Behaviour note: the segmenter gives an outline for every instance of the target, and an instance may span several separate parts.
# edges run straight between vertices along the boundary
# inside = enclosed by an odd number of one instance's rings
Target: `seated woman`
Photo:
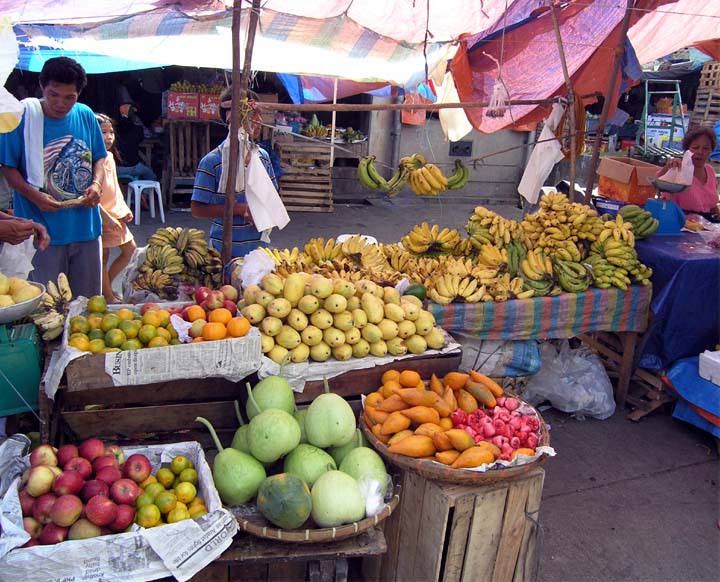
[[[693,213],[701,215],[714,222],[720,222],[720,216],[717,181],[714,169],[708,162],[711,153],[717,146],[717,139],[713,130],[707,127],[699,127],[691,130],[686,134],[682,142],[683,150],[692,152],[692,158],[694,169],[692,185],[682,192],[673,194],[663,193],[663,197],[671,199],[676,203],[687,213]],[[668,161],[658,173],[659,178],[672,168],[681,168],[682,158],[675,158]]]

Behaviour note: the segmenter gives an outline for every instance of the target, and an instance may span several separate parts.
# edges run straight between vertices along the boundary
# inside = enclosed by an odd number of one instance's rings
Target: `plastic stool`
[[[155,216],[155,198],[157,200],[161,222],[165,223],[164,211],[160,186],[159,181],[141,180],[134,180],[128,184],[128,188],[126,200],[129,207],[133,192],[134,194],[134,205],[135,225],[140,225],[141,203],[141,194],[146,189],[151,189],[154,191],[149,195],[150,215],[153,219]]]

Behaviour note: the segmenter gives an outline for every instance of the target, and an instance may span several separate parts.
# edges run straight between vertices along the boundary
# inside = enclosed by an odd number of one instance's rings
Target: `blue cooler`
[[[596,196],[592,196],[593,204],[600,215],[606,213],[614,217],[615,217],[621,208],[627,204],[617,200]]]

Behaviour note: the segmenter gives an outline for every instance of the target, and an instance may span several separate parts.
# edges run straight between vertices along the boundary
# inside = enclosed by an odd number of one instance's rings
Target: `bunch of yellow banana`
[[[482,206],[477,206],[466,225],[466,230],[471,239],[472,244],[479,250],[483,244],[493,244],[497,246],[502,246],[507,244],[514,240],[524,241],[525,233],[521,226],[517,221],[507,219],[488,209]]]
[[[550,191],[542,196],[539,202],[540,209],[543,211],[556,210],[554,211],[566,210],[569,203],[569,200],[566,194],[556,191]]]
[[[335,259],[343,257],[342,249],[341,245],[337,244],[334,238],[331,238],[326,241],[322,237],[310,239],[304,246],[304,252],[314,263],[319,264],[325,261],[331,261]]]
[[[585,261],[592,274],[593,286],[604,289],[614,286],[622,290],[626,291],[631,283],[631,281],[628,276],[628,270],[623,267],[612,264],[598,253],[591,253]]]
[[[452,174],[447,177],[447,181],[446,188],[449,190],[458,190],[463,188],[469,180],[469,168],[458,158],[456,158],[454,164],[454,170]]]
[[[471,239],[469,238],[461,238],[458,242],[453,249],[452,254],[456,256],[463,257],[469,256],[474,253],[475,248]]]
[[[28,316],[38,328],[43,340],[50,341],[58,338],[62,333],[69,303],[72,299],[72,292],[66,274],[62,272],[58,275],[57,282],[51,280],[46,283],[46,291],[41,298],[38,307]]]
[[[328,137],[329,133],[327,127],[320,125],[314,126],[308,125],[304,130],[305,135],[309,137],[320,138]]]
[[[149,273],[157,270],[169,275],[182,273],[185,269],[185,262],[178,252],[176,248],[168,245],[160,246],[151,245],[147,246],[144,262],[139,269],[141,273]],[[188,261],[188,266],[195,268],[199,266]]]
[[[553,290],[554,284],[552,260],[542,252],[535,250],[530,250],[520,264],[520,271],[521,275],[524,280],[524,290],[533,290],[535,296],[542,296],[550,294]]]
[[[362,250],[359,257],[359,264],[366,269],[376,271],[381,271],[390,270],[390,266],[388,261],[379,246],[375,244],[365,245]]]
[[[617,241],[626,241],[630,247],[634,247],[634,243],[635,237],[632,231],[634,223],[624,220],[622,214],[618,213],[614,221],[610,220],[603,222],[603,228],[598,236],[597,241],[601,243],[611,238],[615,239]]]
[[[422,155],[416,153],[411,156],[407,156],[400,159],[400,169],[406,169],[409,173],[407,178],[407,182],[411,189],[416,195],[423,196],[436,196],[447,189],[448,185],[448,179],[438,167],[434,164],[428,163]]]
[[[602,229],[602,222],[594,209],[586,205],[574,202],[570,203],[564,193],[551,192],[542,196],[540,200],[540,210],[534,214],[526,215],[521,223],[527,237],[525,243],[528,248],[552,248],[556,246],[558,241],[571,240],[575,242],[582,240],[595,241]]]
[[[534,296],[534,290],[525,288],[523,277],[512,277],[508,272],[496,277],[493,283],[487,286],[488,292],[492,297],[492,300],[499,302],[506,301],[510,299],[525,299]]]
[[[470,303],[474,303],[482,300],[486,295],[486,290],[484,285],[480,285],[476,278],[469,276],[452,275],[447,273],[442,275],[437,275],[431,279],[428,288],[428,297],[433,301],[442,305],[446,305],[456,300]]]
[[[508,262],[508,251],[504,248],[501,249],[492,244],[484,244],[479,248],[478,262],[480,265],[500,269],[506,269]]]
[[[552,257],[567,261],[580,262],[584,256],[586,248],[583,246],[578,246],[576,242],[569,239],[560,241],[556,241],[543,247],[545,253]]]
[[[430,226],[426,221],[419,225],[415,225],[411,231],[400,240],[405,249],[415,254],[436,253],[450,253],[461,238],[456,229],[443,228],[441,231],[438,225]]]
[[[407,251],[400,248],[397,244],[380,246],[384,254],[387,259],[391,269],[404,273],[409,273],[413,271],[417,268],[417,259]]]
[[[283,262],[292,264],[305,254],[299,251],[298,247],[293,247],[293,249],[277,249],[265,247],[260,247],[273,261],[277,266]]]

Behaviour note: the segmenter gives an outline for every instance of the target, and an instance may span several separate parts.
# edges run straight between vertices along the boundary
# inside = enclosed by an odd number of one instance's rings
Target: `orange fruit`
[[[82,316],[75,316],[70,319],[69,326],[71,333],[80,333],[87,334],[91,329],[90,325],[86,317]]]
[[[171,486],[175,478],[175,474],[168,468],[161,468],[156,474],[157,481],[162,484],[166,488]]]
[[[199,337],[192,339],[190,343],[198,343],[206,341],[203,339],[205,338]]]
[[[132,339],[137,337],[139,331],[141,326],[133,320],[121,320],[118,329],[122,331],[128,339]]]
[[[169,342],[165,338],[160,336],[156,336],[148,342],[146,347],[150,348],[159,347],[164,347],[169,345]],[[161,327],[157,329],[162,329]]]
[[[170,334],[172,340],[178,338],[178,334],[174,327],[173,328],[172,324],[168,324],[165,328]]]
[[[158,494],[155,498],[155,504],[159,509],[161,513],[166,514],[175,509],[177,501],[175,494],[169,491],[163,491]]]
[[[228,309],[224,308],[217,308],[210,311],[208,318],[208,322],[216,322],[226,324],[232,319],[232,313]]]
[[[389,380],[384,383],[381,389],[381,393],[385,399],[398,390],[402,389],[404,387],[396,380]]]
[[[89,351],[94,354],[102,352],[105,348],[105,342],[101,339],[91,339],[89,343]]]
[[[106,332],[110,330],[118,327],[121,321],[117,315],[113,313],[109,313],[104,315],[100,326],[101,329]]]
[[[123,343],[120,347],[121,351],[124,351],[140,349],[143,347],[138,339],[129,339]]]
[[[195,497],[197,492],[195,487],[192,483],[188,482],[182,482],[177,485],[175,489],[177,500],[181,502],[186,504],[191,502]]]
[[[107,307],[107,302],[104,296],[100,295],[95,295],[90,298],[87,303],[87,308],[88,312],[95,312],[102,313],[106,311]]]
[[[208,513],[207,508],[203,505],[197,505],[189,508],[188,511],[190,518],[194,518],[199,517]]]
[[[121,308],[115,312],[118,317],[122,320],[124,321],[126,320],[130,320],[134,319],[134,315],[132,311],[130,309],[126,308]]]
[[[136,521],[141,527],[148,528],[153,527],[159,524],[161,520],[161,514],[159,508],[153,504],[147,504],[149,505],[144,505],[137,510]]]
[[[143,492],[136,498],[135,505],[138,510],[143,506],[153,504],[153,496],[147,493]]]
[[[145,489],[149,484],[158,482],[158,481],[155,475],[149,475],[145,480],[137,484],[140,488]]]
[[[99,339],[104,340],[105,336],[105,332],[99,329],[92,329],[87,335],[88,339],[90,340],[94,340]]]
[[[202,497],[197,496],[188,504],[188,508],[191,508],[199,505],[205,507],[205,503]]]
[[[226,327],[223,323],[215,322],[208,322],[203,328],[202,337],[206,340],[217,340],[224,339],[227,335],[227,331]]]
[[[163,327],[167,326],[170,322],[170,312],[164,309],[161,309],[156,312],[159,315],[160,319],[160,326],[157,327]]]
[[[163,317],[159,310],[148,310],[142,317],[143,325],[150,325],[154,327],[160,327],[162,324]]]
[[[123,331],[119,329],[110,329],[105,335],[105,344],[109,347],[120,347],[127,339]]]
[[[400,373],[398,380],[400,384],[404,387],[415,387],[422,382],[422,378],[416,371],[412,370],[405,370]]]
[[[187,313],[187,317],[188,321],[193,322],[198,319],[205,319],[206,315],[205,310],[201,306],[197,305],[193,305],[188,308]]]
[[[157,328],[151,325],[146,324],[141,327],[139,331],[138,336],[139,341],[143,344],[148,344],[153,338],[157,337]]]
[[[180,507],[178,507],[169,512],[167,519],[167,523],[175,523],[190,518],[190,515],[187,509]]]
[[[384,372],[381,377],[381,384],[385,384],[388,380],[398,380],[400,373],[397,369],[391,369]]]
[[[165,491],[165,487],[162,483],[158,481],[158,482],[150,484],[145,487],[145,493],[151,496],[153,500],[161,493]]]
[[[89,325],[91,330],[99,330],[102,322],[102,316],[95,315],[91,315],[87,317],[87,321]]]
[[[68,341],[68,345],[77,349],[81,351],[90,351],[90,341],[85,337],[76,337]]]
[[[171,462],[170,467],[171,472],[175,475],[180,475],[183,470],[190,468],[190,462],[188,458],[182,455],[178,455],[173,458]]]
[[[157,336],[160,337],[164,339],[168,342],[172,339],[172,336],[170,332],[164,327],[158,327],[157,330]]]
[[[251,325],[248,319],[244,317],[233,317],[228,321],[226,326],[228,334],[233,337],[242,337],[246,335],[250,329]]]

